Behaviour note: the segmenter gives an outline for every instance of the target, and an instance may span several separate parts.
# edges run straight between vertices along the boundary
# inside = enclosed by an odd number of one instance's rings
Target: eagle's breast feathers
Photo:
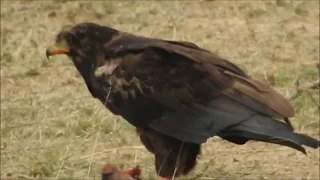
[[[148,95],[145,93],[154,91],[152,87],[149,87],[144,84],[137,78],[125,70],[123,65],[124,61],[124,57],[118,57],[116,58],[110,59],[103,61],[103,64],[95,68],[94,72],[94,76],[97,82],[101,84],[104,83],[103,87],[100,88],[104,90],[103,94],[108,94],[108,100],[112,103],[113,96],[120,95],[118,101],[122,101],[122,103],[126,103],[128,99],[134,100],[141,95]]]

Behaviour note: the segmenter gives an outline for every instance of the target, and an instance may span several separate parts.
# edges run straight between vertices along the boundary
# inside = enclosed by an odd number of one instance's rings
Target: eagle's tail
[[[250,140],[254,140],[272,143],[287,146],[295,149],[305,154],[306,154],[306,151],[302,145],[308,146],[314,148],[320,147],[320,141],[311,137],[299,133],[295,133],[291,127],[284,123],[280,121],[275,120],[269,117],[264,116],[256,114],[256,115],[252,116],[248,119],[228,128],[219,134],[220,137],[234,143],[239,144],[244,144]]]

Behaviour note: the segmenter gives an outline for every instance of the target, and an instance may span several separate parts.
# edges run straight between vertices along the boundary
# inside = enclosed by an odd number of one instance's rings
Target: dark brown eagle
[[[273,143],[290,147],[307,154],[302,144],[314,148],[319,148],[320,142],[314,138],[294,132],[288,118],[294,116],[294,110],[288,100],[264,83],[253,79],[234,64],[192,43],[183,41],[172,41],[138,36],[116,30],[112,28],[92,23],[82,23],[74,26],[65,27],[56,37],[55,45],[47,49],[46,56],[65,54],[70,58],[83,78],[92,96],[100,100],[113,114],[122,116],[128,122],[135,126],[142,142],[147,149],[155,155],[155,164],[157,173],[164,179],[185,175],[193,169],[200,151],[200,147],[209,137],[218,136],[234,144],[242,145],[251,140]]]

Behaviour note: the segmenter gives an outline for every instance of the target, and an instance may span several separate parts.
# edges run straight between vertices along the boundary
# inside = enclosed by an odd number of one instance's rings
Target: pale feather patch
[[[135,83],[140,83],[139,79],[137,79],[134,75],[133,77],[130,81],[130,83],[137,84]]]
[[[99,67],[95,70],[94,74],[96,77],[100,77],[104,75],[108,75],[106,76],[113,74],[113,72],[118,66],[121,62],[122,60],[121,58],[117,58],[115,59],[111,59],[110,61],[106,61],[104,65]]]
[[[129,91],[130,94],[133,98],[134,100],[136,98],[136,94],[135,89],[134,91],[133,89]]]
[[[117,85],[122,87],[124,84],[123,79],[118,78],[117,77],[116,82]]]
[[[101,77],[105,72],[108,67],[106,66],[108,65],[103,65],[105,66],[98,67],[95,71],[94,73],[95,77]]]
[[[131,84],[128,82],[123,78],[120,80],[122,80],[122,84],[126,86],[129,86]]]
[[[122,60],[121,58],[117,58],[109,61],[106,61],[104,65],[97,68],[94,73],[95,77],[105,77],[107,82],[113,87],[112,91],[114,92],[118,92],[120,93],[122,98],[126,99],[130,96],[134,98],[134,100],[137,96],[137,91],[141,93],[142,94],[144,94],[144,92],[139,79],[133,76],[129,81],[127,81],[123,78],[117,77],[114,73],[113,75],[114,70],[118,67]],[[123,86],[131,86],[135,87],[135,88],[128,91],[123,90]],[[153,87],[149,90],[154,91]]]
[[[144,94],[143,90],[140,83],[137,83],[135,84],[138,89],[141,93],[142,94]]]

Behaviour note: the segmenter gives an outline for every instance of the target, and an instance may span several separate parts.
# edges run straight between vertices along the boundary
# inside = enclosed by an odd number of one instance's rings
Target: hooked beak
[[[48,48],[47,47],[46,54],[47,58],[49,59],[50,56],[60,54],[67,54],[70,50],[67,46],[60,44],[56,44],[52,46]]]

